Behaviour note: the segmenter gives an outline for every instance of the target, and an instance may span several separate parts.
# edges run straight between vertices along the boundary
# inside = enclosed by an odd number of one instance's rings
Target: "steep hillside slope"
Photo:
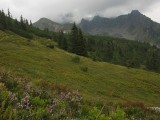
[[[98,16],[96,16],[90,21],[83,19],[79,25],[82,29],[84,31],[92,35],[107,35],[115,37],[119,37],[128,39],[133,40],[143,41],[153,43],[157,45],[158,44],[160,44],[160,24],[153,21],[149,18],[142,14],[137,10],[133,10],[132,12],[126,15],[122,15],[118,17],[114,18],[106,18]]]
[[[56,43],[53,42],[53,41],[37,37],[32,40],[26,39],[18,36],[10,32],[4,32],[0,31],[0,71],[8,71],[18,75],[22,75],[34,81],[39,80],[47,80],[53,83],[64,85],[72,89],[78,89],[85,99],[99,101],[97,100],[116,103],[130,101],[140,101],[146,104],[160,106],[160,74],[146,71],[138,69],[131,69],[124,67],[107,63],[101,62],[95,62],[88,58],[80,57],[80,63],[76,63],[71,60],[76,56],[64,51],[56,47]],[[53,44],[55,45],[55,49],[48,48],[47,46]],[[87,67],[88,71],[83,69]]]

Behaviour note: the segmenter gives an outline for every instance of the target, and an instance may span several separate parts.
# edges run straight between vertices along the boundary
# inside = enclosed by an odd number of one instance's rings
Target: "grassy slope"
[[[120,66],[102,62],[94,62],[87,58],[81,57],[81,62],[78,64],[71,62],[71,58],[76,55],[74,55],[57,48],[53,49],[47,48],[45,45],[53,42],[49,40],[45,40],[41,38],[36,38],[31,41],[21,37],[9,32],[3,33],[5,32],[0,31],[0,71],[9,71],[15,74],[19,75],[23,75],[28,78],[30,78],[34,81],[39,80],[48,80],[55,83],[59,84],[63,84],[73,89],[79,89],[81,94],[87,99],[97,100],[101,100],[109,102],[111,101],[115,103],[118,102],[123,102],[127,100],[136,101],[141,101],[147,104],[153,105],[160,106],[160,74],[155,73],[137,69],[129,69],[125,67]],[[90,69],[86,73],[81,71],[79,67],[86,66]]]

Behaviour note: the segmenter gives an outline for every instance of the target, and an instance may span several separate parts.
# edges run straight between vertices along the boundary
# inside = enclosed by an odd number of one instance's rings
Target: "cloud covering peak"
[[[96,15],[98,15],[106,17],[114,17],[122,14],[126,14],[136,9],[138,10],[149,17],[155,21],[160,22],[160,18],[158,15],[160,11],[160,1],[158,0],[140,0],[142,1],[136,0],[1,0],[0,3],[0,8],[5,10],[5,11],[9,8],[14,17],[18,18],[22,14],[25,18],[30,19],[34,22],[38,20],[38,19],[42,17],[46,17],[52,20],[59,22],[69,22],[74,21],[78,22],[83,18],[91,18]]]

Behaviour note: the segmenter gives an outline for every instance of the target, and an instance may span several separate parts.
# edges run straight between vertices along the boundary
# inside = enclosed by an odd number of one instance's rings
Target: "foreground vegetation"
[[[5,120],[26,120],[30,119],[39,120],[43,119],[48,120],[58,120],[62,119],[69,120],[73,119],[88,120],[117,120],[140,119],[151,119],[158,120],[160,114],[146,108],[143,104],[139,103],[130,103],[123,105],[116,107],[117,106],[103,104],[101,103],[97,104],[89,102],[83,100],[82,96],[80,96],[78,91],[72,91],[64,86],[51,83],[45,80],[37,81],[32,81],[25,78],[20,78],[22,77],[15,78],[15,76],[8,73],[0,72],[0,119]]]

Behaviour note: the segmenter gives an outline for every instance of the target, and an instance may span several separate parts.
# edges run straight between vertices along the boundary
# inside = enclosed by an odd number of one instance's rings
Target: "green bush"
[[[81,69],[80,70],[84,72],[87,72],[88,71],[88,67],[84,66],[79,68]]]
[[[118,106],[115,112],[114,111],[111,115],[112,120],[127,120],[125,112]]]
[[[50,119],[49,115],[50,117],[50,114],[48,110],[49,109],[43,108],[39,108],[34,112],[35,114],[35,120],[49,120]]]
[[[51,49],[54,49],[54,44],[47,44],[46,46]]]
[[[96,107],[95,107],[89,111],[89,115],[88,119],[91,120],[109,120],[109,117],[104,114],[101,113],[103,112]]]
[[[13,91],[17,88],[18,84],[17,81],[16,81],[11,77],[7,74],[5,73],[0,73],[0,82],[5,84],[5,85],[9,91]]]
[[[74,56],[76,57],[72,57],[71,61],[75,63],[80,63],[80,57],[78,56]]]
[[[31,101],[32,105],[36,106],[41,107],[45,106],[46,102],[42,99],[41,100],[39,96],[37,97],[35,97],[31,99]]]
[[[0,83],[0,91],[6,91],[7,89],[4,83]]]
[[[31,39],[33,38],[33,35],[30,33],[26,31],[20,29],[14,28],[10,28],[10,30],[19,35],[26,38]]]
[[[137,107],[130,106],[126,108],[125,111],[129,118],[130,117],[134,117],[135,119],[144,118],[146,115],[142,108],[138,107]]]

